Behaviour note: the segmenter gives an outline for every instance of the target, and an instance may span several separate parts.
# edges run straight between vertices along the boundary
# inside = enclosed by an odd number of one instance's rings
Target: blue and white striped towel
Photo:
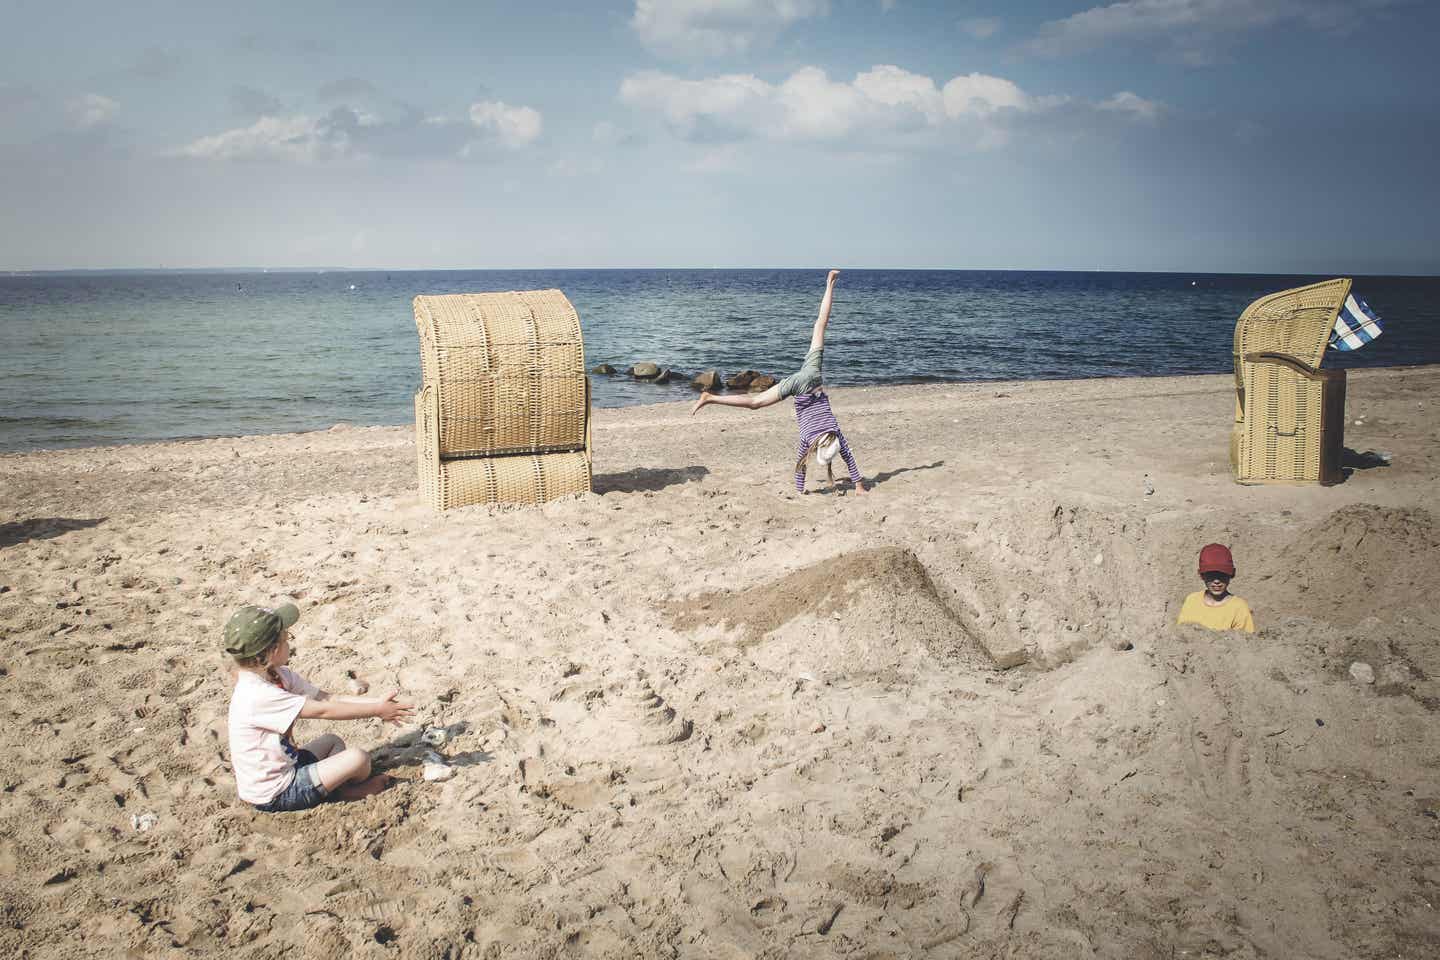
[[[1382,332],[1379,316],[1362,300],[1358,300],[1352,293],[1347,298],[1337,317],[1329,343],[1338,350],[1347,351],[1358,349],[1379,337]]]

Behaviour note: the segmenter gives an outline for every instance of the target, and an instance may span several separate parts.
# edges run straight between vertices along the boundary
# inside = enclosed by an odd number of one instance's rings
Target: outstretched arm
[[[834,287],[840,274],[839,269],[831,269],[827,276],[825,292],[821,302],[817,319],[813,329],[810,350],[815,350],[823,348],[824,339],[832,305]]]

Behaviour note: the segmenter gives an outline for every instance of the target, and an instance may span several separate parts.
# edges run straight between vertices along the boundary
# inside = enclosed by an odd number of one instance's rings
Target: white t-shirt
[[[278,667],[277,672],[284,689],[271,683],[249,670],[240,670],[232,696],[228,719],[231,760],[240,799],[253,804],[267,804],[293,781],[298,757],[297,749],[289,737],[289,730],[299,715],[307,698],[320,692],[319,688],[286,667]]]

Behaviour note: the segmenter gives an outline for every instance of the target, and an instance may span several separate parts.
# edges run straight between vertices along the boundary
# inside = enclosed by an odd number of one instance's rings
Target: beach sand
[[[418,501],[409,428],[358,429],[0,456],[0,955],[7,957],[817,957],[1432,958],[1440,953],[1440,367],[1351,371],[1345,444],[1368,457],[1337,487],[1242,487],[1228,473],[1230,376],[837,389],[833,402],[873,492],[796,496],[789,480],[795,425],[789,404],[756,413],[675,404],[595,411],[595,494],[530,509],[476,507],[436,515]],[[301,606],[293,667],[340,693],[355,676],[416,701],[426,724],[448,726],[453,780],[423,782],[411,727],[302,721],[301,740],[332,730],[377,753],[398,784],[369,800],[286,815],[260,815],[236,800],[228,764],[221,624],[237,605],[288,598]],[[1206,542],[1230,543],[1260,632],[1233,636],[1171,625]],[[1351,678],[1357,661],[1373,669],[1373,684]]]

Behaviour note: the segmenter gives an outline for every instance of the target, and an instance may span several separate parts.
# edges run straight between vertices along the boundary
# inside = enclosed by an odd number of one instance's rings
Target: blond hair
[[[827,439],[835,436],[834,432],[825,432],[811,440],[804,451],[797,460],[796,469],[797,474],[806,468],[807,461],[815,454],[818,466],[818,449]],[[824,464],[827,474],[827,481],[833,486],[835,482],[833,471],[833,460]]]

